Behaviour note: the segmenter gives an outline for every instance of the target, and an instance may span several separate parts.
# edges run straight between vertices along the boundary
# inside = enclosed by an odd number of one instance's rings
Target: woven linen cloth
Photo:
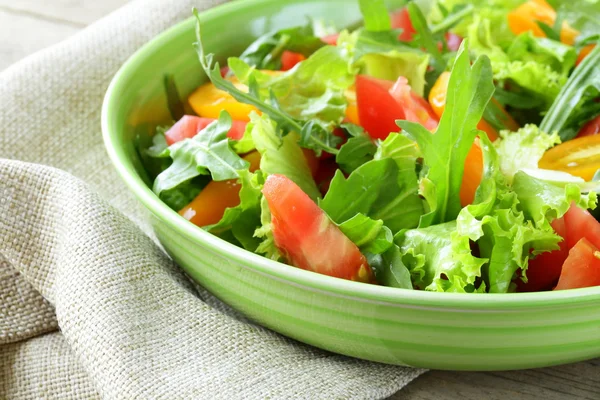
[[[119,67],[136,49],[160,32],[189,16],[192,5],[202,10],[224,1],[200,1],[144,0],[131,3],[68,40],[20,62],[0,74],[0,399],[250,399],[327,398],[354,399],[387,398],[424,371],[362,361],[326,352],[285,338],[246,320],[203,289],[192,284],[157,245],[147,221],[146,214],[114,172],[103,147],[100,126],[101,103],[108,84]]]

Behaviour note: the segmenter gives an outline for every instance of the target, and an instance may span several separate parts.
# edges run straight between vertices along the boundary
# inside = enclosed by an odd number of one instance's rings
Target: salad
[[[600,1],[491,0],[477,1],[451,0],[413,1],[391,11],[384,0],[359,0],[364,22],[358,29],[338,29],[325,21],[309,20],[306,25],[279,30],[260,37],[241,54],[222,65],[203,47],[201,23],[198,18],[196,50],[209,80],[181,101],[174,78],[164,79],[173,123],[157,127],[151,143],[138,148],[156,195],[189,222],[244,249],[296,267],[339,278],[406,289],[466,293],[559,290],[600,285],[600,226],[592,212],[596,209],[600,155]]]

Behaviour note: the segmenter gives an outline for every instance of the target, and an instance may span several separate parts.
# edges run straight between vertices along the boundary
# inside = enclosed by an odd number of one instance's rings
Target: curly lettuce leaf
[[[362,128],[355,125],[347,124],[342,126],[345,127],[352,137],[349,138],[341,147],[336,157],[336,161],[341,170],[349,174],[365,163],[373,159],[373,157],[377,150],[377,147],[370,137],[366,134]]]
[[[385,159],[369,161],[353,171],[347,179],[339,170],[332,180],[329,190],[319,205],[336,223],[340,224],[360,213],[376,220],[383,220],[384,224],[394,232],[399,230],[416,226],[423,211],[422,202],[418,195],[414,169],[410,171],[400,171],[394,160],[385,157]]]
[[[261,211],[260,218],[261,225],[255,230],[254,235],[260,242],[256,248],[255,252],[275,261],[280,261],[284,259],[275,244],[272,228],[272,224],[271,213],[266,199],[263,195],[260,204]]]
[[[501,131],[500,133],[501,139],[494,142],[499,157],[500,169],[505,176],[508,184],[512,183],[513,176],[519,171],[525,169],[537,169],[539,161],[547,150],[560,143],[560,139],[557,133],[550,135],[540,130],[536,125],[529,124],[519,129],[517,132]]]
[[[320,197],[320,193],[312,176],[308,165],[301,149],[298,143],[298,136],[292,133],[282,138],[277,135],[276,128],[276,124],[266,115],[259,116],[252,112],[251,117],[251,132],[253,141],[257,149],[261,155],[260,168],[266,175],[277,174],[285,175],[294,182],[309,196],[314,200]]]
[[[231,149],[227,135],[232,123],[231,118],[228,113],[224,111],[220,115],[219,119],[209,125],[192,138],[175,143],[169,147],[169,152],[173,162],[167,169],[156,177],[153,187],[154,192],[159,195],[166,190],[172,189],[185,182],[197,176],[211,174],[213,180],[218,181],[239,178],[238,171],[248,168],[249,163],[241,158]]]
[[[465,160],[477,133],[477,126],[494,91],[490,62],[487,57],[480,57],[471,65],[465,40],[459,50],[449,80],[446,107],[436,131],[433,135],[421,125],[405,121],[397,121],[398,125],[410,136],[416,140],[423,155],[424,163],[429,168],[423,183],[429,189],[421,192],[432,209],[421,217],[419,226],[423,228],[432,225],[454,220],[461,210],[459,194],[463,176]]]
[[[394,132],[389,134],[387,138],[380,143],[374,156],[374,159],[378,160],[386,158],[389,158],[395,161],[400,171],[404,171],[408,170],[415,171],[415,168],[417,160],[421,155],[418,146],[414,141],[399,133]]]

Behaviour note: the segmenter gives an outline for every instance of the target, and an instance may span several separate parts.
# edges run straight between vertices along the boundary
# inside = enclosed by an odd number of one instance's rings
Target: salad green
[[[336,277],[406,289],[470,293],[551,290],[600,284],[600,237],[578,232],[574,221],[598,224],[588,212],[597,206],[593,177],[600,164],[600,45],[600,31],[592,16],[600,16],[600,2],[586,0],[579,8],[568,2],[537,0],[486,1],[447,0],[410,2],[400,9],[390,9],[384,0],[359,0],[365,26],[340,31],[319,20],[273,32],[258,37],[239,57],[230,57],[223,67],[203,47],[201,23],[198,18],[196,47],[201,67],[210,79],[186,100],[180,99],[173,77],[165,77],[165,89],[174,124],[157,127],[152,143],[139,151],[154,181],[153,191],[182,217],[225,240],[276,261]],[[593,252],[575,280],[572,267],[562,272],[563,263],[573,264],[568,251],[575,247]]]

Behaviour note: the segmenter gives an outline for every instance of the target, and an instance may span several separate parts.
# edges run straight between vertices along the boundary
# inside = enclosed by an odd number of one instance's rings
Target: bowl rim
[[[356,301],[383,303],[395,306],[413,306],[487,310],[498,309],[561,306],[592,302],[600,302],[600,287],[528,293],[481,294],[463,293],[446,293],[401,289],[367,284],[340,279],[293,267],[269,259],[236,246],[223,240],[184,220],[157,197],[137,173],[132,173],[133,166],[128,167],[127,156],[118,139],[118,129],[113,129],[114,116],[119,105],[119,94],[125,90],[127,81],[132,78],[148,56],[173,39],[194,28],[194,17],[190,17],[169,28],[145,44],[127,59],[112,79],[104,98],[101,114],[101,124],[104,143],[110,159],[121,178],[142,204],[157,218],[174,230],[220,255],[233,260],[245,268],[271,277],[277,280],[315,292],[323,292],[335,296],[348,297]],[[272,3],[298,3],[304,0],[238,0],[209,9],[200,14],[201,19],[209,19],[222,17],[241,8],[259,7]]]

